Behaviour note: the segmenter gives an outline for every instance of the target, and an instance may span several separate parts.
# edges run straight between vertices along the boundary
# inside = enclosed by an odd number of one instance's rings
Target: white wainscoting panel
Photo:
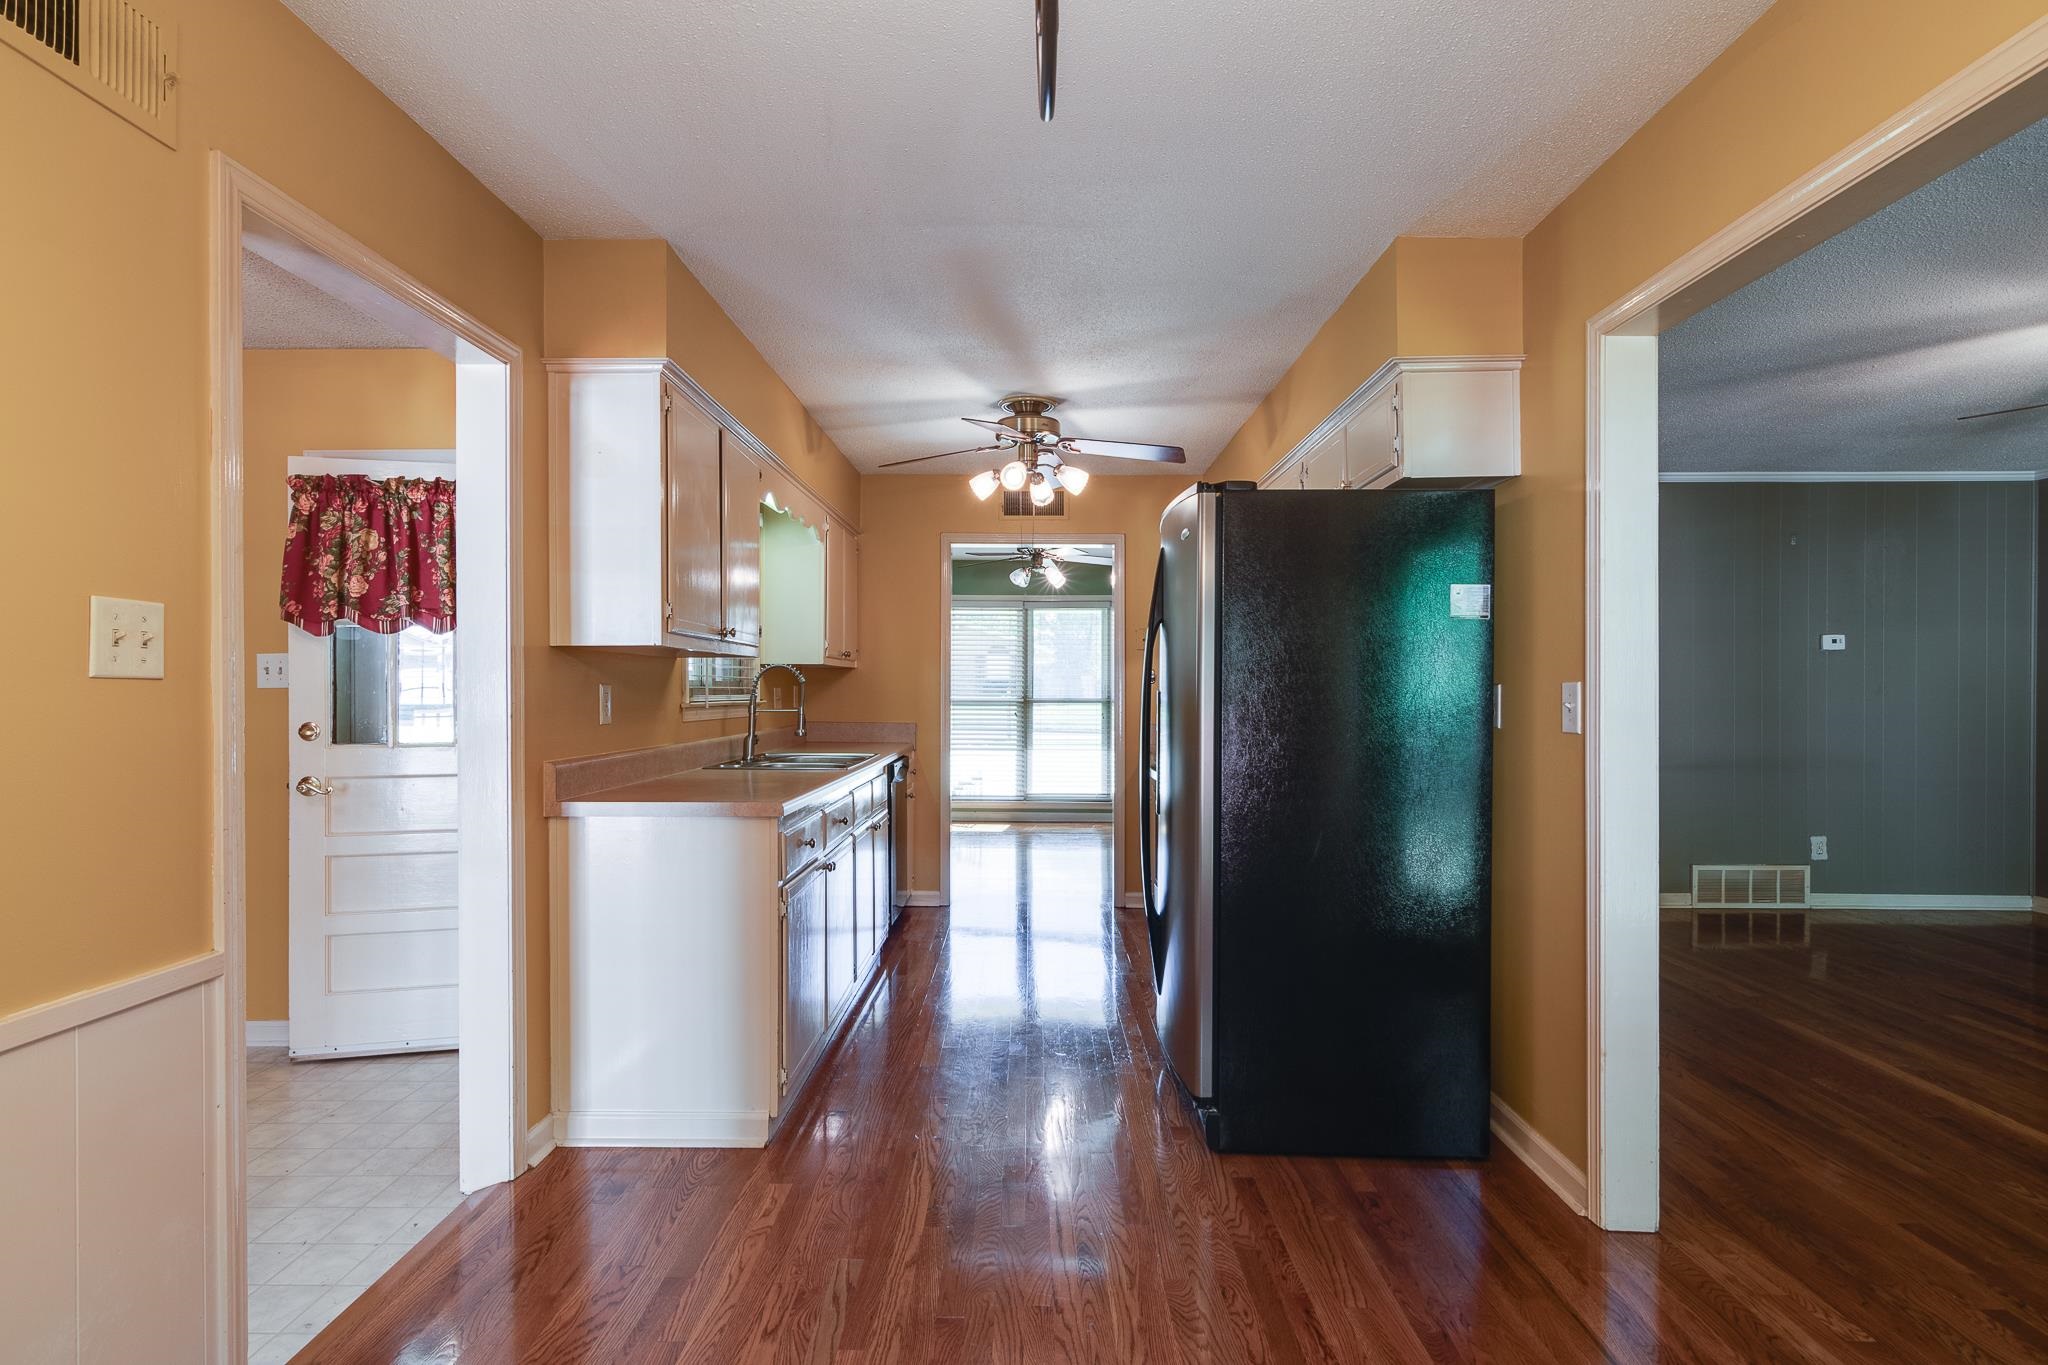
[[[0,1321],[6,1324],[0,1354],[11,1360],[202,1361],[211,1358],[209,1202],[216,1102],[207,1013],[218,981],[204,980],[128,1005],[144,977],[64,1002],[66,1015],[86,1013],[94,995],[109,1001],[115,1011],[45,1033],[0,1054],[0,1094],[7,1096],[8,1116],[0,1142]]]

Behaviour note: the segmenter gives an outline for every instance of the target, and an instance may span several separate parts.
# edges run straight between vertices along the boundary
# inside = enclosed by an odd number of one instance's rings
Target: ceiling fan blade
[[[1031,444],[1031,438],[1002,423],[985,419],[963,418],[962,420],[995,433],[1012,442]]]
[[[884,463],[877,468],[887,468],[961,455],[991,452],[1004,448],[999,446],[985,446],[947,452]]]
[[[1144,460],[1167,463],[1185,463],[1185,453],[1181,447],[1116,441],[1093,440],[1081,438],[1066,438],[1059,443],[1059,448],[1070,453],[1085,455]]]
[[[2010,415],[2041,410],[2048,410],[2048,402],[2044,402],[2005,409],[1975,413],[1956,417],[1956,421],[1967,421],[1999,416]]]
[[[1059,0],[1037,0],[1036,41],[1039,112],[1043,123],[1053,120],[1056,88],[1057,42],[1059,22]]]

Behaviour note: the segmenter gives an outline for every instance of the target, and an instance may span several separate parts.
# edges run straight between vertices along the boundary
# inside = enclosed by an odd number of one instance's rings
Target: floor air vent
[[[1770,909],[1807,908],[1811,868],[1806,865],[1695,865],[1692,870],[1692,903],[1695,908],[1747,908]]]
[[[175,27],[158,21],[128,0],[0,0],[0,40],[64,81],[165,144],[176,146],[176,110],[177,60]]]

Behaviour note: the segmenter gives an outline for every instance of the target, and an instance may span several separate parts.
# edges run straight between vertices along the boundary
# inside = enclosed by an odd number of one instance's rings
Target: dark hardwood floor
[[[910,911],[862,1017],[786,1131],[766,1151],[561,1150],[520,1181],[475,1195],[329,1327],[299,1358],[318,1361],[1001,1362],[1815,1361],[2048,1360],[2048,1120],[2044,1110],[2043,932],[2025,915],[1908,929],[1822,919],[1809,950],[1691,950],[1682,924],[1665,927],[1666,1231],[1655,1237],[1599,1234],[1505,1152],[1486,1165],[1237,1157],[1209,1154],[1163,1068],[1151,1030],[1142,923],[1107,911],[1107,840],[1088,828],[959,833],[951,911]]]

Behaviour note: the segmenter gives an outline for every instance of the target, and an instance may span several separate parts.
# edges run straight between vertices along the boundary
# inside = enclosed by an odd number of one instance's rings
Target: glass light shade
[[[995,471],[983,471],[970,478],[970,488],[977,499],[986,501],[1000,484],[1000,478]]]
[[[1071,465],[1062,465],[1058,472],[1059,483],[1075,495],[1083,492],[1090,477],[1088,471]]]
[[[1046,582],[1055,590],[1063,589],[1066,584],[1066,574],[1056,561],[1048,559],[1043,565],[1042,570]]]
[[[1054,497],[1054,485],[1042,470],[1032,482],[1030,489],[1030,499],[1034,505],[1042,507],[1050,504]]]
[[[1019,566],[1008,575],[1011,582],[1021,588],[1028,586],[1030,579],[1030,569],[1026,566]]]
[[[1002,468],[999,478],[1002,487],[1011,491],[1016,491],[1024,487],[1030,473],[1021,461],[1011,461]]]

